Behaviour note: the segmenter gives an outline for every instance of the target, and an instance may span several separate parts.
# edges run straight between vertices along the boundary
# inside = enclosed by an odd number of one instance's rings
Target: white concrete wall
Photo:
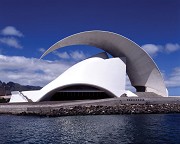
[[[10,103],[14,103],[23,102],[28,102],[26,98],[24,97],[22,96],[24,95],[20,95],[22,94],[18,91],[14,91],[13,93],[12,91],[12,95],[10,99]]]

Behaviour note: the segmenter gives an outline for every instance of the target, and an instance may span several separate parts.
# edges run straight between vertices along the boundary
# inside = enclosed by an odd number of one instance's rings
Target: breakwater
[[[63,116],[82,115],[106,115],[125,114],[153,114],[172,113],[180,113],[180,105],[178,104],[155,104],[151,105],[137,104],[122,104],[124,105],[108,106],[99,105],[83,106],[73,106],[69,107],[53,108],[40,108],[42,109],[34,108],[30,108],[26,111],[17,114],[20,115],[30,115],[49,116]]]
[[[172,113],[180,113],[180,101],[174,100],[168,101],[163,99],[160,101],[151,99],[151,101],[147,101],[146,99],[132,99],[126,98],[121,99],[113,98],[112,99],[90,100],[80,101],[52,102],[27,103],[0,104],[0,114],[5,114],[24,115],[28,115],[49,116],[62,116],[83,115],[100,115],[131,114],[151,114]]]

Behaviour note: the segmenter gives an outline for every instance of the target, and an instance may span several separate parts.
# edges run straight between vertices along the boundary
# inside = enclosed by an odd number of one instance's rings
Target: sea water
[[[88,143],[107,144],[128,144],[132,143],[143,144],[180,144],[180,114],[141,114],[139,115],[108,115],[86,116],[77,116],[55,117],[45,117],[23,116],[0,115],[0,144],[21,144],[19,143],[28,144],[35,144],[33,143],[42,144],[58,143],[67,144],[84,144]]]

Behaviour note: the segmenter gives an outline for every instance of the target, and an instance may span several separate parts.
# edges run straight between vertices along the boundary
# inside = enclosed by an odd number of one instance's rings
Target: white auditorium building
[[[65,38],[59,41],[53,45],[43,54],[41,58],[42,58],[49,53],[57,49],[73,45],[88,45],[96,47],[102,49],[104,52],[101,53],[84,60],[74,65],[64,72],[51,82],[39,90],[31,91],[23,91],[21,92],[17,91],[13,92],[10,101],[11,103],[16,102],[34,102],[62,100],[96,99],[111,98],[124,96],[131,97],[139,97],[136,94],[126,89],[125,90],[126,80],[126,73],[130,80],[131,84],[136,90],[138,92],[144,92],[146,93],[151,92],[164,97],[168,97],[168,93],[161,73],[157,66],[150,56],[138,45],[132,41],[118,34],[110,32],[104,31],[94,30],[96,31],[88,31],[75,34]],[[107,54],[108,53],[113,56],[110,59]]]

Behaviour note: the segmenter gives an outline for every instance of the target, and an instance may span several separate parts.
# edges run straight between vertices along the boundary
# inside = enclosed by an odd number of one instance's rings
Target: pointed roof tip
[[[46,50],[41,56],[39,59],[40,60],[45,56],[48,50]]]

